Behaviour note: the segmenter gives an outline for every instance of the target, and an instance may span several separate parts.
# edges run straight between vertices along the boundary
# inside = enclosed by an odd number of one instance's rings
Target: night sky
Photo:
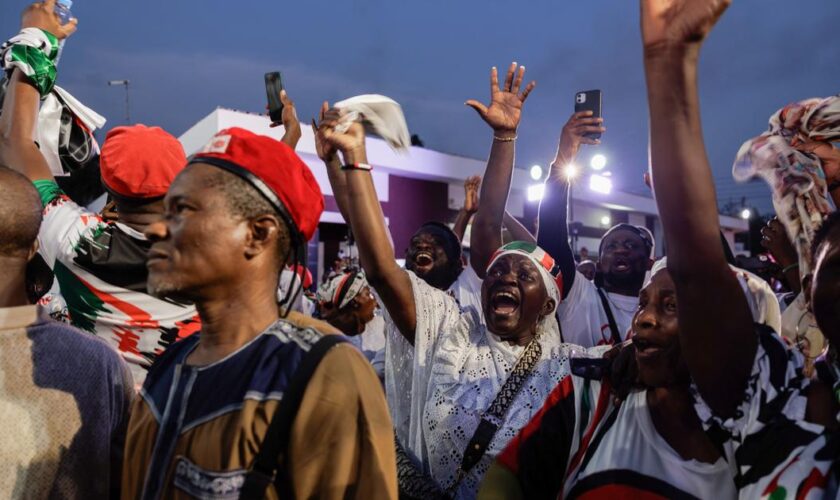
[[[160,125],[177,136],[218,106],[258,112],[265,107],[262,74],[279,69],[304,121],[313,116],[321,100],[333,101],[363,93],[382,93],[402,103],[412,133],[418,133],[428,148],[484,159],[491,137],[488,127],[463,102],[471,97],[487,101],[489,67],[505,68],[513,60],[525,65],[537,86],[526,104],[517,153],[518,168],[551,161],[560,129],[572,110],[575,91],[599,88],[604,91],[604,114],[608,131],[599,150],[607,155],[617,190],[645,192],[641,179],[647,160],[647,116],[636,0],[520,1],[475,0],[406,2],[398,0],[289,1],[173,1],[77,0],[73,10],[80,21],[79,31],[69,40],[59,69],[59,84],[109,119],[108,127],[124,123],[123,90],[105,86],[108,79],[130,79],[133,121]],[[769,193],[763,184],[735,185],[729,170],[740,143],[764,130],[770,113],[790,101],[840,93],[840,0],[736,0],[705,44],[701,65],[701,94],[706,143],[717,179],[720,205],[747,195],[749,204],[767,208]],[[17,32],[19,13],[28,2],[4,0],[0,6],[0,24],[5,38]],[[586,163],[593,150],[583,150],[581,162]]]

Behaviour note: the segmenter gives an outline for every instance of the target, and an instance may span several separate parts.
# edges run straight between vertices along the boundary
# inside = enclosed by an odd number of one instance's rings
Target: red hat
[[[144,125],[116,127],[108,132],[100,154],[100,168],[102,180],[109,192],[117,197],[132,199],[154,199],[163,197],[177,174],[186,166],[187,160],[181,143],[174,137],[159,127],[148,127]]]
[[[266,198],[293,229],[301,234],[305,243],[313,236],[324,208],[324,200],[319,185],[308,167],[287,144],[266,136],[258,135],[244,129],[235,127],[219,131],[200,152],[192,156],[189,163],[206,163],[232,172],[250,183]]]

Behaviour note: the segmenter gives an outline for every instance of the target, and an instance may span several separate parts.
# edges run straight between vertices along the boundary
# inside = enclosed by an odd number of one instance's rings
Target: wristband
[[[799,267],[799,263],[795,263],[785,267],[782,269],[782,273],[785,274],[789,271]]]
[[[346,164],[341,166],[341,170],[355,170],[372,171],[373,169],[372,165],[365,163],[354,163],[352,164]]]
[[[501,142],[512,142],[516,140],[518,136],[516,135],[515,135],[511,137],[503,137],[495,136],[494,134],[494,140]]]

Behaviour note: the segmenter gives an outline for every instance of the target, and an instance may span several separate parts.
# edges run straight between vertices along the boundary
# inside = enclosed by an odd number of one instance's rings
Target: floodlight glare
[[[576,178],[579,172],[579,171],[578,167],[574,164],[570,163],[564,167],[564,173],[566,177],[566,178],[570,180]]]
[[[610,216],[606,215],[601,217],[600,221],[603,226],[609,226],[611,222],[611,220]]]
[[[545,185],[541,183],[542,184],[535,184],[528,187],[526,192],[527,200],[530,202],[536,202],[542,200],[545,190]]]
[[[595,170],[602,170],[606,166],[607,162],[607,158],[602,154],[595,154],[590,161],[590,166]]]
[[[594,174],[590,176],[589,187],[591,191],[603,194],[610,194],[612,189],[612,180],[608,177],[600,175]]]
[[[740,212],[740,217],[745,220],[749,220],[751,218],[752,214],[751,210],[749,208],[745,208]]]
[[[533,180],[538,181],[542,179],[543,174],[543,170],[541,166],[539,165],[533,165],[530,169],[530,175]]]

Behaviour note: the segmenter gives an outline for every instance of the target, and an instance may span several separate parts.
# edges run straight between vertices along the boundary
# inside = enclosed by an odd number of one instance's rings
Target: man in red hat
[[[134,405],[127,438],[123,476],[123,496],[129,498],[263,498],[268,488],[269,498],[397,498],[394,437],[385,399],[376,375],[364,357],[329,325],[293,312],[282,318],[275,298],[281,270],[288,265],[295,269],[305,262],[305,245],[315,231],[325,204],[319,186],[306,165],[286,144],[234,127],[218,133],[173,181],[164,200],[165,218],[148,226],[145,233],[152,243],[148,261],[150,293],[168,300],[194,302],[201,320],[201,332],[175,344],[159,357]],[[290,290],[283,302],[291,302],[300,285]]]
[[[103,216],[89,211],[73,202],[59,188],[35,141],[40,94],[34,83],[18,69],[14,69],[4,101],[0,130],[0,161],[31,179],[40,193],[44,207],[43,222],[39,236],[40,253],[55,274],[58,287],[42,304],[52,316],[101,337],[120,353],[129,364],[136,384],[142,384],[150,365],[168,345],[200,329],[194,305],[184,301],[162,300],[147,294],[146,256],[150,245],[143,233],[150,222],[160,218],[163,212],[163,197],[172,181],[187,163],[183,148],[177,139],[160,128],[141,125],[114,128],[107,135],[100,156],[101,178],[116,210]],[[53,11],[38,7],[39,3],[25,11],[22,28],[36,28],[65,37],[74,31],[75,24],[62,26]],[[300,136],[293,103],[283,94],[286,134],[296,141]]]

